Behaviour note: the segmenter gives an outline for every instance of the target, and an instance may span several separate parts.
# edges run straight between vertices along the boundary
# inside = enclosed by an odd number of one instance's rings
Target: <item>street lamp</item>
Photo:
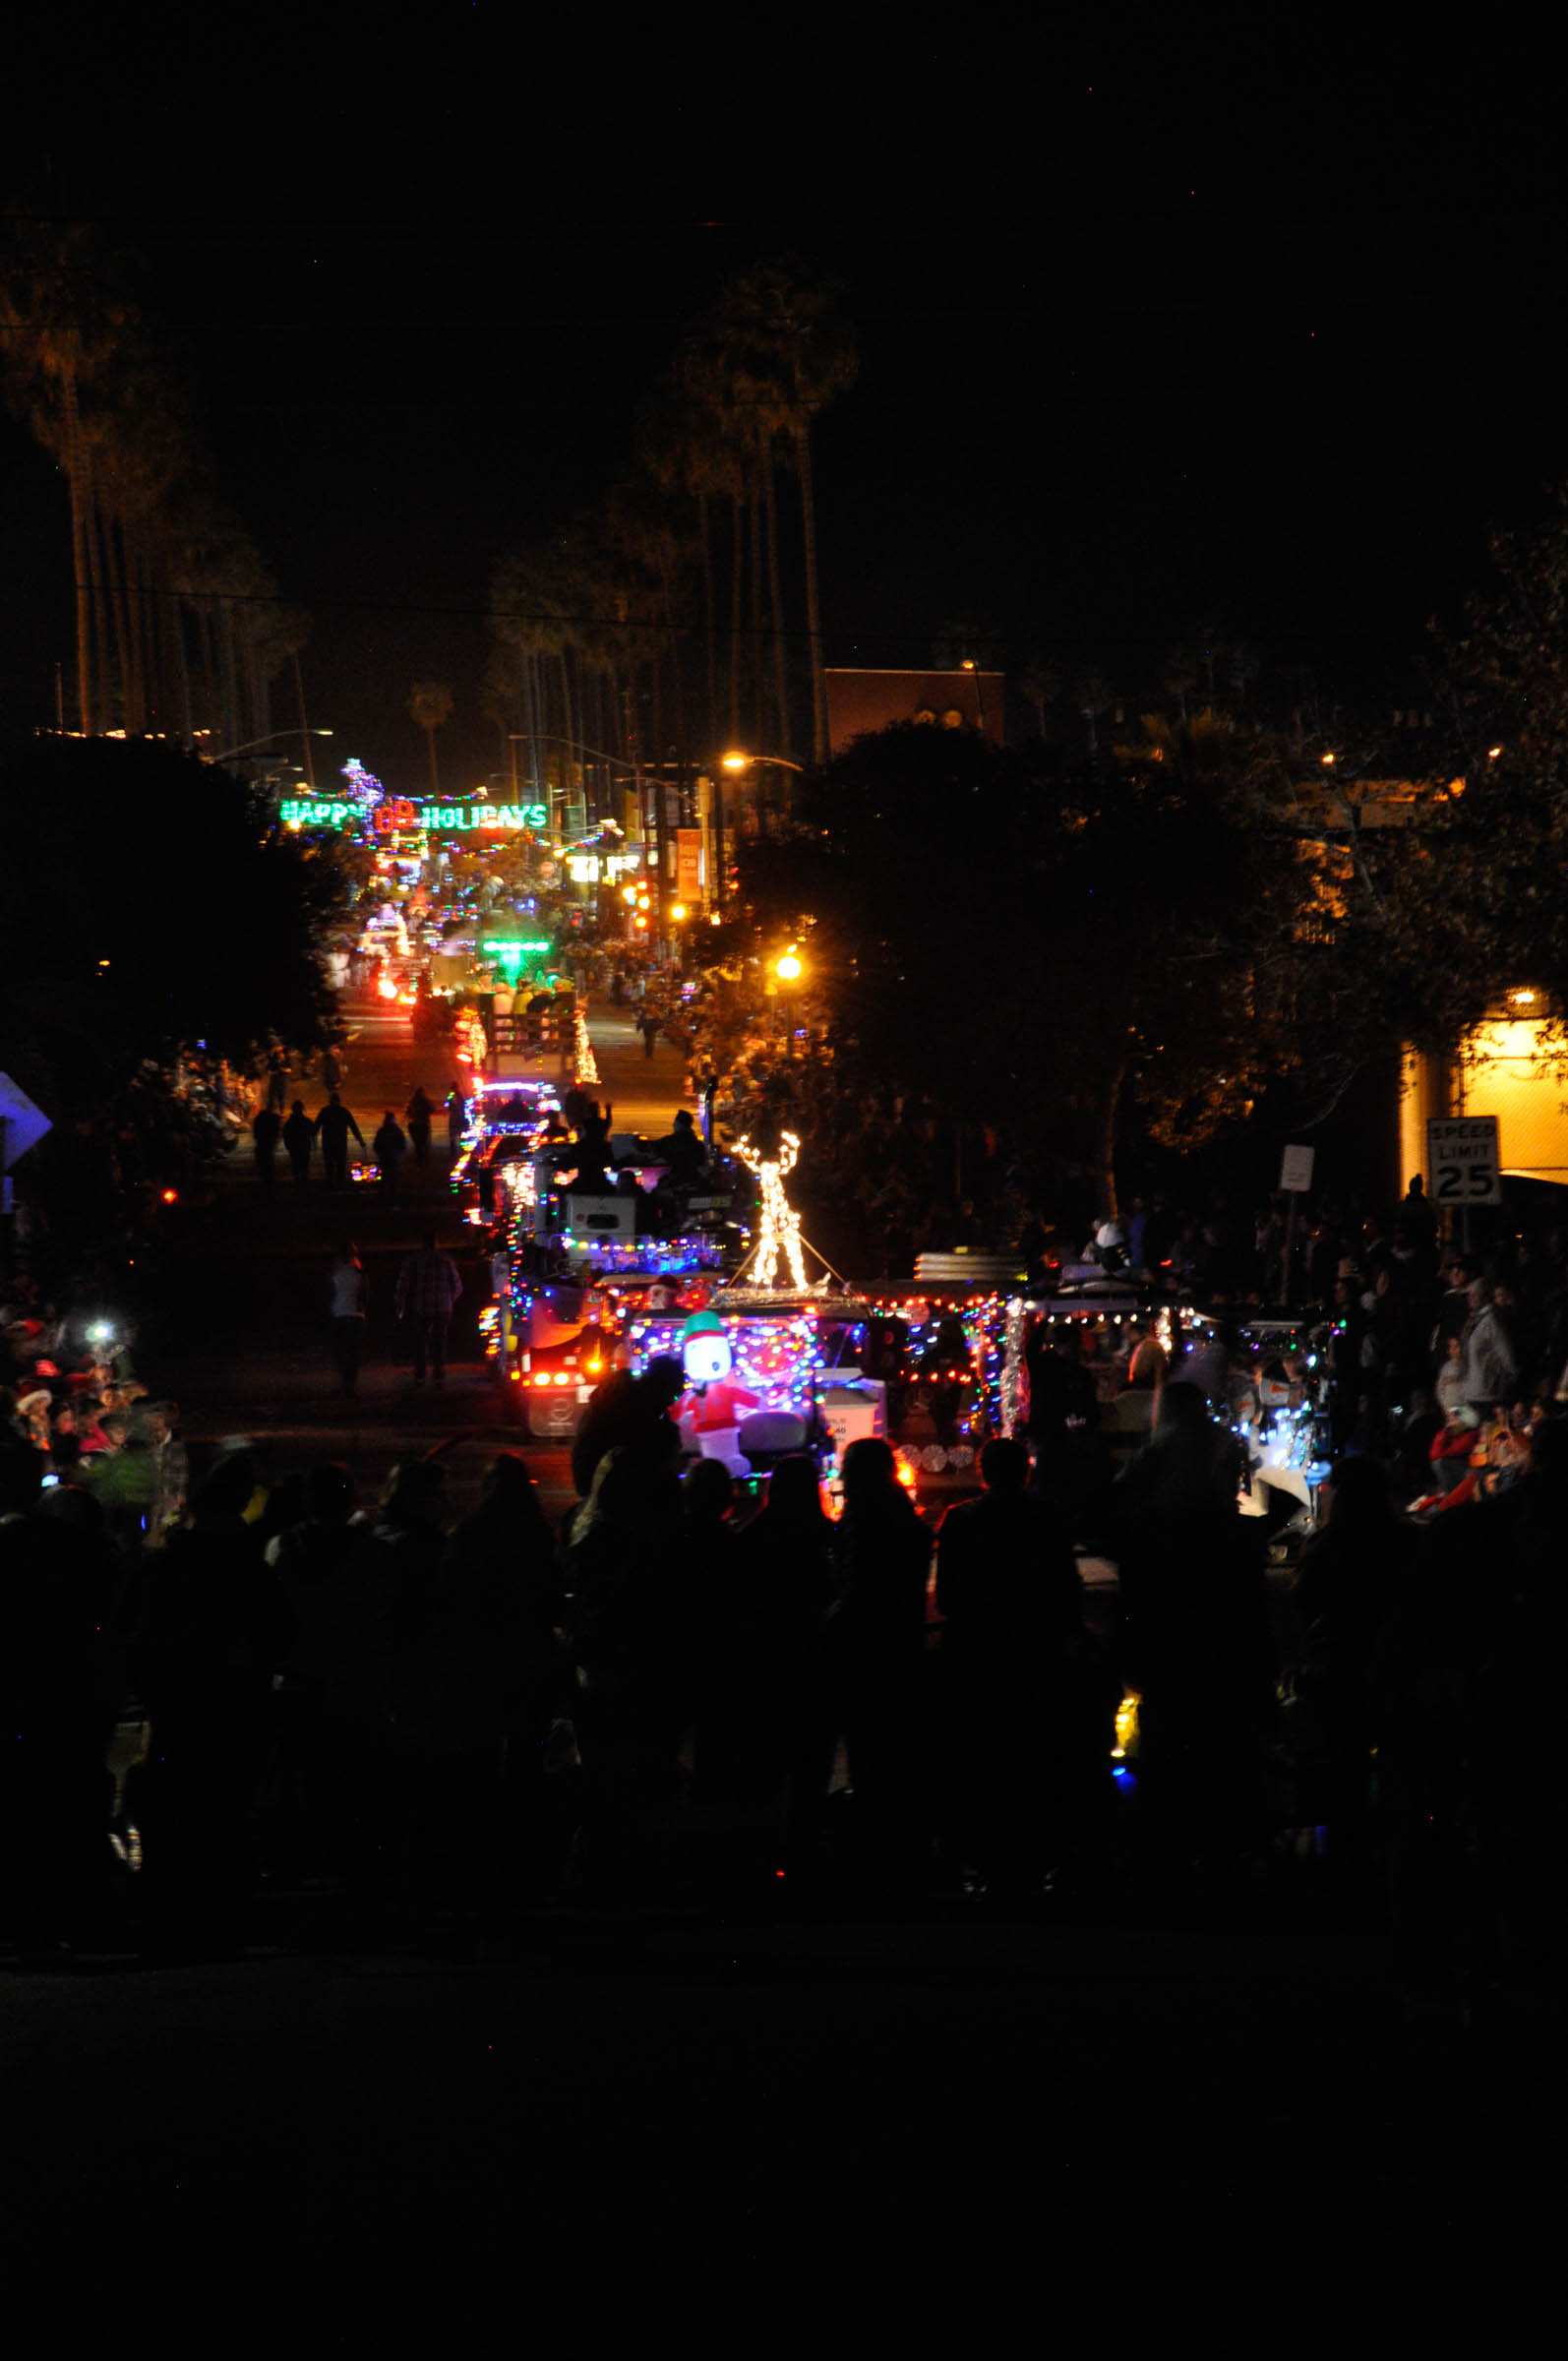
[[[762,765],[785,768],[804,775],[807,766],[792,759],[771,755],[759,755],[731,749],[720,757],[720,767],[731,774],[741,773],[754,766]]]
[[[806,766],[786,757],[732,749],[723,753],[718,759],[717,772],[738,776],[758,765],[780,767],[799,773],[804,772]],[[713,785],[712,826],[714,858],[714,900],[716,908],[722,908],[725,876],[724,857],[724,809],[721,777],[716,776]]]
[[[793,944],[774,962],[775,975],[783,982],[794,983],[800,979],[804,971],[802,962]]]
[[[317,737],[329,738],[335,734],[332,728],[310,727],[278,730],[204,757],[211,762],[218,763],[257,748],[269,745],[278,738],[299,736],[306,739]]]

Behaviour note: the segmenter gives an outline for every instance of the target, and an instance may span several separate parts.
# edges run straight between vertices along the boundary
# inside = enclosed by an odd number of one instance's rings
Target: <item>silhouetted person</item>
[[[1035,1885],[1045,1870],[1082,1852],[1091,1835],[1095,1806],[1107,1801],[1108,1757],[1117,1690],[1083,1645],[1083,1587],[1066,1534],[1053,1509],[1028,1493],[1029,1456],[1021,1442],[996,1437],[982,1451],[983,1497],[948,1509],[938,1536],[936,1593],[943,1625],[940,1667],[958,1850],[989,1875]]]
[[[1380,1698],[1393,1631],[1405,1603],[1420,1537],[1396,1514],[1384,1468],[1371,1458],[1348,1458],[1334,1467],[1328,1522],[1307,1542],[1294,1585],[1294,1603],[1305,1628],[1297,1687],[1321,1730],[1325,1759],[1322,1789],[1305,1797],[1311,1822],[1328,1824],[1331,1858],[1341,1852],[1354,1867],[1363,1851],[1370,1803],[1371,1750],[1380,1736]]]
[[[821,1506],[817,1469],[807,1454],[780,1459],[770,1475],[764,1508],[738,1536],[733,1578],[711,1652],[720,1681],[710,1711],[717,1712],[738,1794],[761,1815],[764,1832],[782,1841],[792,1861],[807,1857],[813,1845],[833,1763],[835,1731],[825,1679],[823,1620],[836,1593],[832,1552],[835,1528]]]
[[[408,1137],[397,1120],[394,1111],[388,1109],[374,1138],[371,1148],[380,1169],[382,1195],[389,1201],[394,1198],[403,1160],[408,1151]]]
[[[450,1085],[446,1103],[449,1149],[452,1160],[455,1162],[461,1150],[462,1138],[467,1122],[467,1101],[459,1084],[454,1081]]]
[[[293,1642],[292,1618],[275,1575],[264,1564],[260,1538],[242,1516],[257,1486],[252,1454],[240,1450],[219,1461],[198,1493],[190,1523],[172,1530],[150,1577],[137,1654],[141,1687],[152,1725],[152,1752],[144,1772],[137,1813],[144,1831],[146,1894],[158,1926],[186,1934],[209,1928],[230,1938],[250,1875],[248,1832],[252,1791],[265,1751],[272,1680]]]
[[[296,1185],[303,1186],[308,1180],[311,1158],[316,1136],[316,1127],[300,1101],[296,1099],[287,1120],[281,1124],[281,1139],[289,1159]]]
[[[251,1122],[257,1177],[270,1195],[275,1183],[275,1158],[283,1127],[282,1120],[276,1110],[269,1105],[258,1109]]]
[[[363,1266],[353,1241],[345,1241],[339,1246],[330,1277],[330,1316],[333,1359],[338,1368],[341,1392],[352,1395],[357,1389],[367,1322],[367,1292]]]
[[[409,1140],[416,1167],[424,1167],[429,1161],[432,1123],[436,1108],[421,1084],[414,1091],[405,1109]]]
[[[425,1229],[419,1248],[405,1259],[396,1282],[395,1311],[399,1320],[407,1319],[411,1327],[415,1385],[423,1385],[428,1364],[437,1386],[445,1384],[448,1332],[452,1314],[462,1293],[462,1279],[452,1257],[438,1248],[435,1228]]]
[[[699,1180],[706,1169],[706,1159],[702,1141],[695,1128],[694,1118],[689,1111],[682,1109],[674,1117],[671,1133],[654,1143],[651,1153],[654,1161],[663,1163],[668,1169],[670,1178],[677,1186],[690,1186]]]
[[[1210,1420],[1203,1397],[1193,1385],[1175,1381],[1165,1386],[1152,1444],[1121,1473],[1113,1509],[1113,1548],[1119,1564],[1123,1656],[1129,1681],[1143,1695],[1140,1717],[1145,1805],[1161,1824],[1168,1843],[1190,1855],[1236,1850],[1257,1836],[1262,1805],[1263,1748],[1272,1726],[1275,1660],[1256,1522],[1239,1516],[1240,1452],[1233,1434]]]
[[[844,1511],[836,1533],[834,1553],[839,1592],[827,1623],[828,1658],[853,1786],[856,1821],[867,1864],[887,1875],[915,1875],[922,1859],[920,1731],[931,1536],[898,1482],[892,1451],[881,1439],[863,1438],[850,1444],[843,1461]]]
[[[337,1093],[332,1091],[315,1119],[315,1129],[321,1144],[326,1181],[330,1188],[335,1189],[347,1184],[348,1140],[351,1136],[364,1149],[364,1139],[352,1112],[343,1106]]]

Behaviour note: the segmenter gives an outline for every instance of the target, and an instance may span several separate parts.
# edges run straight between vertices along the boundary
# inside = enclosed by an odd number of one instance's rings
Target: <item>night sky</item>
[[[1530,52],[1415,50],[1399,31],[1321,38],[1322,13],[1205,11],[1200,30],[1060,31],[1033,11],[995,9],[846,36],[840,19],[707,19],[543,33],[517,11],[446,5],[397,11],[249,9],[221,21],[39,14],[37,144],[0,176],[61,211],[104,217],[144,259],[144,301],[188,340],[227,496],[314,631],[304,661],[313,717],[396,785],[420,779],[423,746],[403,707],[417,674],[451,679],[458,707],[442,740],[447,777],[475,779],[499,757],[479,705],[486,583],[495,556],[586,503],[626,454],[633,414],[688,319],[733,268],[791,249],[843,278],[863,348],[860,385],[820,425],[819,487],[830,662],[924,663],[948,617],[990,626],[1007,654],[1036,647],[1065,672],[1097,670],[1133,699],[1185,625],[1216,618],[1275,661],[1306,661],[1345,697],[1401,703],[1431,613],[1451,613],[1483,575],[1486,524],[1526,516],[1568,464],[1560,367],[1564,278],[1551,91]],[[0,699],[9,718],[51,718],[53,659],[70,655],[64,492],[26,433],[0,420]],[[760,76],[746,43],[784,45]]]

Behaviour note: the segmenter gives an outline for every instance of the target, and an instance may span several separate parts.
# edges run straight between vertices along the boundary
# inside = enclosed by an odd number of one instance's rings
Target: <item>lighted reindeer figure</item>
[[[753,1276],[754,1284],[762,1290],[775,1287],[781,1250],[786,1260],[794,1289],[804,1292],[808,1286],[798,1215],[787,1197],[782,1181],[799,1161],[799,1139],[787,1130],[780,1135],[780,1152],[776,1158],[763,1158],[746,1137],[738,1142],[733,1153],[758,1178],[760,1188],[759,1232]]]

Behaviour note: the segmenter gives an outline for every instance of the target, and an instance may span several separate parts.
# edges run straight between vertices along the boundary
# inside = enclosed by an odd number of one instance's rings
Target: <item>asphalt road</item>
[[[470,1504],[487,1460],[498,1448],[524,1450],[552,1514],[565,1509],[572,1495],[566,1451],[524,1441],[513,1411],[479,1353],[475,1319],[488,1295],[488,1273],[449,1186],[444,1121],[438,1121],[430,1166],[405,1169],[397,1198],[389,1204],[373,1184],[331,1195],[316,1169],[303,1191],[282,1176],[270,1199],[255,1177],[247,1147],[241,1146],[218,1175],[215,1205],[188,1231],[173,1277],[186,1305],[182,1350],[162,1357],[154,1374],[180,1401],[186,1434],[199,1453],[237,1433],[254,1438],[276,1475],[319,1458],[340,1458],[354,1468],[364,1498],[374,1497],[398,1460],[442,1446],[450,1494],[459,1508]],[[414,1044],[406,1012],[372,999],[351,1003],[342,1096],[369,1141],[388,1107],[401,1114],[418,1084],[441,1104],[451,1077],[440,1060]],[[452,1364],[444,1391],[416,1391],[392,1306],[397,1267],[429,1222],[462,1267],[466,1292],[453,1323]],[[682,1102],[684,1069],[677,1053],[662,1041],[649,1060],[630,1020],[605,1006],[594,1011],[592,1030],[604,1098],[613,1101],[617,1127],[662,1134]],[[342,1398],[328,1348],[326,1274],[339,1239],[352,1236],[368,1271],[370,1317],[359,1394]],[[326,1098],[319,1077],[295,1076],[289,1087],[313,1114]]]

